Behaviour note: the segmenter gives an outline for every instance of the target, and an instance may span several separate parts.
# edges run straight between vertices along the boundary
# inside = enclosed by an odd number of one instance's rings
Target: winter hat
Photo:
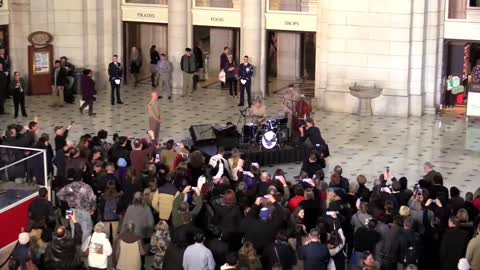
[[[269,209],[265,207],[263,208],[261,208],[259,215],[259,217],[263,220],[267,220],[269,216]]]
[[[123,158],[119,158],[117,162],[117,165],[120,167],[127,167],[127,163],[125,159]]]
[[[470,266],[467,259],[465,258],[461,258],[463,259],[460,259],[457,266],[458,270],[470,270]]]
[[[267,190],[267,194],[271,194],[272,189],[273,190],[275,194],[278,190],[277,189],[274,185],[270,185]]]
[[[29,233],[25,232],[23,232],[19,234],[18,238],[19,244],[24,245],[25,245],[29,242],[30,238],[30,237]]]
[[[401,206],[399,210],[399,212],[400,216],[405,217],[405,216],[409,216],[410,214],[410,208],[407,206]]]

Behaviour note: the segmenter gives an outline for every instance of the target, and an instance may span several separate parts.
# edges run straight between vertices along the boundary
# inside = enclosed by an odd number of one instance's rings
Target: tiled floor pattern
[[[316,111],[314,117],[330,147],[332,156],[328,160],[328,174],[336,163],[344,168],[345,175],[352,180],[358,174],[365,174],[370,182],[381,173],[385,166],[390,166],[396,176],[406,176],[412,182],[418,180],[423,174],[422,162],[431,161],[444,176],[448,186],[456,185],[463,191],[473,191],[480,186],[478,178],[480,167],[480,120],[468,120],[463,117],[457,118],[453,116],[430,116],[403,118],[395,117],[361,117],[353,115]],[[76,122],[69,138],[78,139],[81,134],[95,132],[102,128],[108,130],[110,134],[117,133],[139,137],[145,137],[148,126],[145,105],[149,97],[150,87],[142,83],[138,88],[122,86],[123,105],[111,106],[109,100],[109,89],[99,91],[98,100],[95,104],[96,118],[79,114],[77,105],[67,105],[62,108],[53,108],[49,106],[50,100],[48,96],[27,97],[27,110],[30,118],[19,118],[15,121],[11,115],[0,116],[0,127],[2,134],[7,124],[16,122],[25,124],[37,114],[43,132],[53,135],[53,127],[57,125],[67,125],[72,119]],[[238,101],[228,95],[228,91],[201,88],[191,97],[174,97],[172,101],[162,98],[163,112],[163,120],[160,137],[165,141],[170,138],[181,139],[189,137],[188,126],[195,124],[224,123],[228,121],[237,122],[239,113]],[[269,96],[266,100],[269,115],[275,116],[281,109],[281,99],[277,96]],[[290,178],[298,174],[300,164],[285,164],[277,167],[285,168]],[[12,100],[7,100],[7,109],[12,112]]]

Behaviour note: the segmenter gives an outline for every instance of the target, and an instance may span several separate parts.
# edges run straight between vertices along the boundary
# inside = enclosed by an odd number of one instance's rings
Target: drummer
[[[253,122],[254,122],[257,124],[263,124],[267,117],[266,107],[263,104],[261,99],[259,98],[257,98],[254,103],[254,106],[250,107],[249,111],[249,115]]]
[[[285,111],[285,116],[287,117],[288,121],[289,132],[292,133],[291,126],[292,128],[292,116],[295,110],[295,106],[297,101],[299,100],[301,96],[297,88],[292,84],[290,84],[286,93],[283,97],[283,104],[282,102],[283,108],[284,113]],[[291,135],[290,133],[289,136]]]

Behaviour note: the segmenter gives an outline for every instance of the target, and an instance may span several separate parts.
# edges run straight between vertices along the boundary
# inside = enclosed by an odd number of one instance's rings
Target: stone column
[[[316,44],[316,53],[315,76],[315,98],[319,107],[324,109],[325,103],[325,93],[327,86],[328,77],[327,73],[328,65],[328,35],[329,27],[328,23],[329,17],[329,0],[318,0],[317,5],[317,21]]]
[[[95,79],[100,78],[100,70],[103,70],[103,66],[102,68],[97,61],[98,57],[98,47],[97,20],[97,1],[83,1],[83,30],[84,28],[83,37],[83,62],[85,63],[85,67],[93,70]]]
[[[437,105],[437,93],[441,92],[443,88],[438,83],[438,76],[441,75],[441,71],[437,67],[442,65],[442,61],[438,58],[439,50],[439,44],[443,44],[443,36],[440,32],[440,21],[443,21],[444,13],[441,13],[441,6],[439,5],[439,1],[426,1],[426,23],[425,27],[426,31],[425,42],[424,70],[425,74],[424,79],[424,90],[425,94],[424,99],[424,113],[429,114],[435,114]]]
[[[180,93],[182,86],[182,72],[180,68],[180,61],[185,49],[188,45],[187,44],[187,0],[176,0],[174,1],[169,1],[168,10],[169,21],[168,26],[168,57],[173,66],[172,81],[172,85],[174,93]]]
[[[262,7],[261,0],[253,0],[251,1],[243,1],[241,8],[241,56],[248,55],[251,63],[255,69],[252,85],[252,92],[253,96],[261,93],[262,97],[265,93],[265,86],[260,83],[260,79],[261,70],[265,67],[260,66],[261,60],[261,47],[266,45],[261,43],[261,35],[262,29],[261,25],[262,21]]]
[[[300,52],[301,48],[300,39],[300,33],[279,32],[277,35],[277,79],[284,80],[297,80],[300,76],[300,65],[301,61],[300,57],[301,53]],[[285,11],[299,11],[299,0],[282,0],[279,4],[280,10]]]
[[[9,5],[10,12],[9,19],[9,52],[12,63],[11,72],[13,76],[13,71],[20,71],[27,79],[28,69],[28,47],[29,43],[27,37],[30,33],[30,0],[10,0]]]
[[[425,46],[424,42],[425,36],[425,5],[412,5],[414,6],[412,14],[411,27],[410,55],[409,76],[409,81],[410,85],[408,86],[409,104],[409,115],[416,116],[420,116],[423,114],[424,100],[424,81],[425,77],[423,61],[425,50]]]

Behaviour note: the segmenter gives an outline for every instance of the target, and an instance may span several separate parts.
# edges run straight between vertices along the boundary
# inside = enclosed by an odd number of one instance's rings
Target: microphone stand
[[[247,106],[247,108],[239,110],[240,113],[239,116],[237,123],[237,127],[238,127],[241,121],[241,120],[243,116],[243,125],[241,131],[242,143],[244,140],[244,127],[246,124],[246,119],[247,117],[245,113],[248,108]]]

